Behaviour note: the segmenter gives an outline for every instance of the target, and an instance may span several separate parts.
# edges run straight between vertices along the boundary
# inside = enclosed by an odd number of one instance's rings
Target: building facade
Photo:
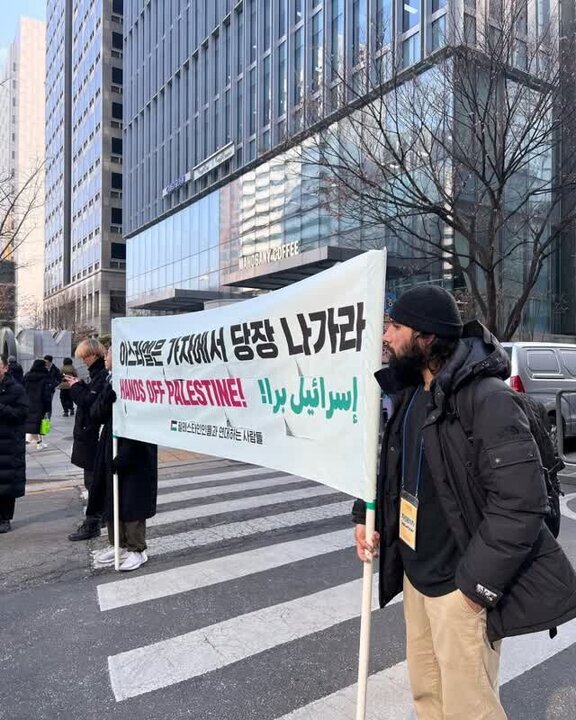
[[[92,329],[101,333],[109,333],[112,317],[125,315],[125,248],[122,232],[123,83],[122,0],[48,0],[47,10],[46,121],[46,255],[44,281],[46,326],[55,329]]]
[[[2,241],[1,260],[12,263],[14,290],[1,294],[0,306],[3,319],[18,330],[29,327],[39,327],[42,321],[43,300],[44,248],[44,198],[45,22],[23,16],[19,21],[15,38],[10,46],[0,81],[0,182],[2,186]],[[12,309],[6,306],[11,295],[14,303]]]
[[[439,262],[419,274],[396,259],[403,255],[398,240],[380,227],[349,218],[325,198],[326,172],[308,161],[324,131],[354,111],[357,99],[375,87],[370,77],[375,67],[383,74],[423,67],[441,52],[456,24],[470,39],[482,25],[487,35],[496,4],[474,0],[274,0],[179,0],[171,3],[134,1],[126,3],[124,19],[125,100],[124,159],[125,176],[124,223],[127,251],[127,307],[155,312],[204,308],[206,302],[257,290],[271,290],[302,278],[364,249],[389,247],[389,283],[392,293],[416,281],[456,282]],[[526,32],[518,37],[519,59],[526,36],[552,12],[548,0],[528,4]],[[542,298],[550,297],[555,282],[547,266],[537,286]],[[540,319],[539,329],[552,329],[552,306],[531,312]]]

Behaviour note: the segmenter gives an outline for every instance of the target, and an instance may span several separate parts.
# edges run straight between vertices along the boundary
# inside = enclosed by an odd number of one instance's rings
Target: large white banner
[[[115,435],[260,465],[309,478],[370,502],[374,499],[380,399],[380,391],[373,374],[381,365],[386,251],[370,251],[308,279],[260,297],[213,310],[169,317],[125,318],[113,320],[113,378],[117,399],[114,415]]]

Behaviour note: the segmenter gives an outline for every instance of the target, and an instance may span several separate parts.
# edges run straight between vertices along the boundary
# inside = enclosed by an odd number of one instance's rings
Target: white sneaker
[[[99,551],[94,554],[94,563],[101,566],[109,566],[114,564],[115,560],[115,549],[112,545],[107,547]],[[121,564],[126,559],[129,553],[125,548],[120,548],[119,553],[119,557]]]
[[[44,449],[48,447],[48,444],[42,441],[36,444],[38,445],[36,446],[38,450]]]
[[[145,551],[139,552],[132,551],[128,553],[126,558],[119,568],[120,571],[130,571],[138,569],[141,565],[145,563],[148,559],[147,555]]]

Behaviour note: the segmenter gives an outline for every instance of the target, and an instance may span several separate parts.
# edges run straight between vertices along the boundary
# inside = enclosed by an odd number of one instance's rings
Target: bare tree
[[[34,229],[34,224],[31,220],[35,212],[43,206],[44,201],[43,192],[43,183],[44,163],[39,163],[19,185],[12,170],[0,175],[0,262],[14,258],[18,249]]]
[[[324,94],[327,103],[324,127],[304,143],[299,162],[319,170],[317,186],[322,203],[357,227],[357,234],[371,237],[368,246],[388,246],[405,274],[433,274],[464,288],[474,313],[503,341],[512,338],[520,326],[533,294],[543,294],[544,268],[576,216],[576,152],[566,152],[566,144],[573,141],[569,129],[576,129],[576,107],[565,100],[563,82],[569,69],[561,60],[554,20],[528,39],[527,5],[521,1],[506,4],[505,13],[476,27],[474,18],[453,13],[448,16],[443,46],[424,61],[402,70],[400,60],[384,55],[358,69],[343,69]],[[562,151],[562,171],[557,168]]]

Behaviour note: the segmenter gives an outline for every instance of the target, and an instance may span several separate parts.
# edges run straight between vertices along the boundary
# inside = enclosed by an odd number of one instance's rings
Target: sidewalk
[[[35,445],[27,445],[26,455],[27,469],[27,481],[37,483],[49,483],[66,481],[66,485],[83,484],[83,470],[71,464],[70,460],[73,438],[74,417],[63,417],[57,396],[55,397],[51,432],[46,438],[47,447],[39,451]],[[158,460],[159,468],[166,469],[210,460],[209,456],[164,447],[160,447]]]

